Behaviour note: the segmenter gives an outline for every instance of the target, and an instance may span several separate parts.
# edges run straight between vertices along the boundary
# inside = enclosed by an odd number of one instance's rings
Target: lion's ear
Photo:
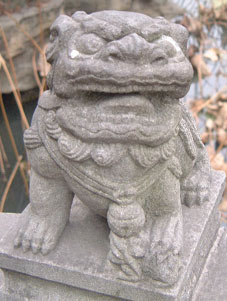
[[[78,30],[78,23],[77,23],[70,17],[66,15],[60,15],[55,21],[52,25],[50,29],[52,32],[52,30],[56,30],[58,34],[59,42],[63,43],[66,46],[67,41],[70,39],[74,31],[75,32],[77,28]]]

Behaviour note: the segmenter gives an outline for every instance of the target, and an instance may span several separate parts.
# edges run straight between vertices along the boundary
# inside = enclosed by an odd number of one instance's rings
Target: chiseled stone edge
[[[36,301],[40,300],[44,301],[57,300],[62,300],[67,301],[76,300],[91,301],[89,300],[98,301],[115,301],[119,300],[119,298],[90,291],[75,287],[70,286],[60,283],[49,281],[35,277],[12,271],[6,270],[5,275],[7,286],[5,290],[10,296],[20,296],[19,300],[16,297],[15,301]]]
[[[226,284],[227,271],[226,267],[227,257],[226,249],[227,243],[227,230],[226,223],[219,228],[218,234],[216,240],[212,246],[208,256],[202,272],[195,288],[193,292],[192,299],[190,300],[195,301],[199,300],[203,301],[205,300],[209,301],[214,300],[218,301],[224,300],[227,291]],[[219,286],[216,288],[215,284],[219,283]]]

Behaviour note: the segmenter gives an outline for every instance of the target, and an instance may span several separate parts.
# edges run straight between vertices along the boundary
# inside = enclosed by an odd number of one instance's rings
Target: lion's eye
[[[56,38],[58,35],[58,31],[56,29],[52,29],[54,30],[51,30],[50,36],[49,40],[51,41],[49,42],[53,42]]]
[[[97,52],[105,45],[105,41],[101,38],[94,34],[87,34],[80,37],[77,42],[77,49],[81,52],[87,54],[93,54]]]

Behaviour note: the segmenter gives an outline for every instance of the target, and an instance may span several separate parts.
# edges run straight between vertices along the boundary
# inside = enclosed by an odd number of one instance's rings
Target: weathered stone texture
[[[48,90],[41,95],[31,126],[24,134],[24,140],[31,166],[30,191],[30,204],[23,213],[23,221],[15,241],[15,247],[22,247],[24,251],[31,249],[34,254],[40,252],[44,255],[54,249],[69,219],[73,194],[98,214],[106,218],[110,231],[110,250],[106,259],[111,269],[112,276],[122,280],[136,282],[146,276],[167,286],[173,286],[178,280],[183,250],[183,232],[182,203],[190,207],[195,204],[199,206],[210,199],[211,172],[208,155],[196,128],[195,121],[186,107],[179,99],[185,95],[190,87],[193,71],[186,53],[188,33],[183,26],[169,22],[162,17],[152,18],[143,14],[121,11],[103,11],[90,14],[78,11],[71,17],[60,15],[51,26],[50,41],[46,51],[47,60],[52,66],[48,76]]]
[[[196,206],[190,208],[184,207],[183,213],[184,223],[184,251],[179,282],[170,289],[155,286],[155,283],[148,279],[145,279],[139,283],[131,283],[123,281],[114,280],[105,268],[105,259],[109,249],[108,228],[104,219],[96,215],[76,199],[72,209],[70,221],[56,249],[47,256],[42,256],[41,254],[33,255],[32,252],[25,253],[21,250],[15,250],[11,244],[20,218],[19,214],[0,214],[0,268],[3,269],[8,282],[4,289],[4,294],[11,295],[11,299],[15,296],[24,301],[24,297],[30,300],[48,300],[47,297],[54,301],[61,296],[64,300],[72,300],[79,296],[85,300],[103,300],[113,300],[120,297],[124,300],[134,300],[138,301],[151,300],[178,300],[182,301],[191,300],[194,287],[198,279],[209,251],[216,237],[219,226],[219,217],[216,210],[221,198],[225,181],[224,173],[212,172],[211,199],[200,207]],[[213,299],[221,301],[222,291],[220,286],[225,285],[224,270],[226,259],[225,251],[226,240],[223,239],[221,250],[217,253],[218,249],[209,256],[210,262],[203,273],[202,284],[199,291],[199,296],[207,296],[208,292],[213,290],[217,298]],[[219,289],[215,289],[210,283],[219,279]],[[217,260],[222,268],[214,268]],[[102,293],[113,297],[102,296]],[[214,279],[217,274],[218,278]]]
[[[227,247],[227,224],[224,224],[220,229],[216,240],[213,245],[202,273],[196,288],[192,301],[222,301],[226,299],[227,293],[227,287],[226,283],[227,279],[227,251],[226,253]]]
[[[69,245],[63,261],[61,253],[57,253],[62,264],[67,263],[71,253],[75,258],[71,260],[72,279],[66,281],[58,276],[61,270],[69,276],[70,272],[64,267],[57,268],[58,261],[51,262],[56,273],[46,272],[45,261],[33,262],[33,275],[110,295],[136,300],[174,300],[178,298],[189,300],[219,226],[219,215],[216,208],[224,189],[224,173],[211,171],[208,155],[199,135],[193,117],[183,102],[179,100],[189,89],[193,75],[193,69],[187,57],[187,30],[181,25],[172,23],[161,17],[154,18],[138,13],[110,10],[88,14],[79,10],[71,16],[60,15],[51,26],[50,40],[46,52],[47,60],[52,66],[47,78],[48,88],[40,97],[30,128],[25,131],[24,140],[31,166],[30,189],[30,203],[21,215],[19,228],[13,245],[25,252],[32,250],[34,261],[38,252],[45,256],[53,251],[70,219],[73,199],[77,198],[81,201],[75,206],[75,228],[71,236],[75,235],[77,243],[75,248]],[[83,281],[95,281],[84,286]],[[30,267],[24,256],[21,260]],[[92,215],[86,206],[98,215]],[[78,279],[79,273],[84,275],[83,279]],[[14,254],[22,254],[18,249]],[[39,268],[44,269],[40,275]]]

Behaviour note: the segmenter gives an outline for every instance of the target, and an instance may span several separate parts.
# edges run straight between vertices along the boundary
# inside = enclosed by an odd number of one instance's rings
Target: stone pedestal
[[[46,256],[35,255],[30,252],[25,253],[20,249],[14,249],[13,242],[20,214],[0,214],[0,266],[4,274],[4,282],[2,288],[2,300],[54,300],[137,300],[191,300],[195,288],[211,248],[216,238],[219,227],[219,215],[217,209],[223,192],[225,181],[225,173],[212,171],[211,200],[200,206],[195,206],[191,208],[183,207],[184,231],[184,249],[182,259],[182,266],[179,280],[176,285],[170,288],[159,286],[150,279],[144,279],[138,283],[131,283],[114,279],[109,274],[105,264],[109,248],[109,231],[106,220],[92,213],[89,209],[79,202],[75,202],[72,210],[70,223],[65,230],[56,249]],[[199,282],[200,291],[205,280]]]
[[[223,224],[223,226],[219,230],[216,241],[214,243],[207,259],[201,275],[193,294],[192,301],[222,301],[226,300],[227,292],[227,284],[226,286],[227,274],[227,224]]]

